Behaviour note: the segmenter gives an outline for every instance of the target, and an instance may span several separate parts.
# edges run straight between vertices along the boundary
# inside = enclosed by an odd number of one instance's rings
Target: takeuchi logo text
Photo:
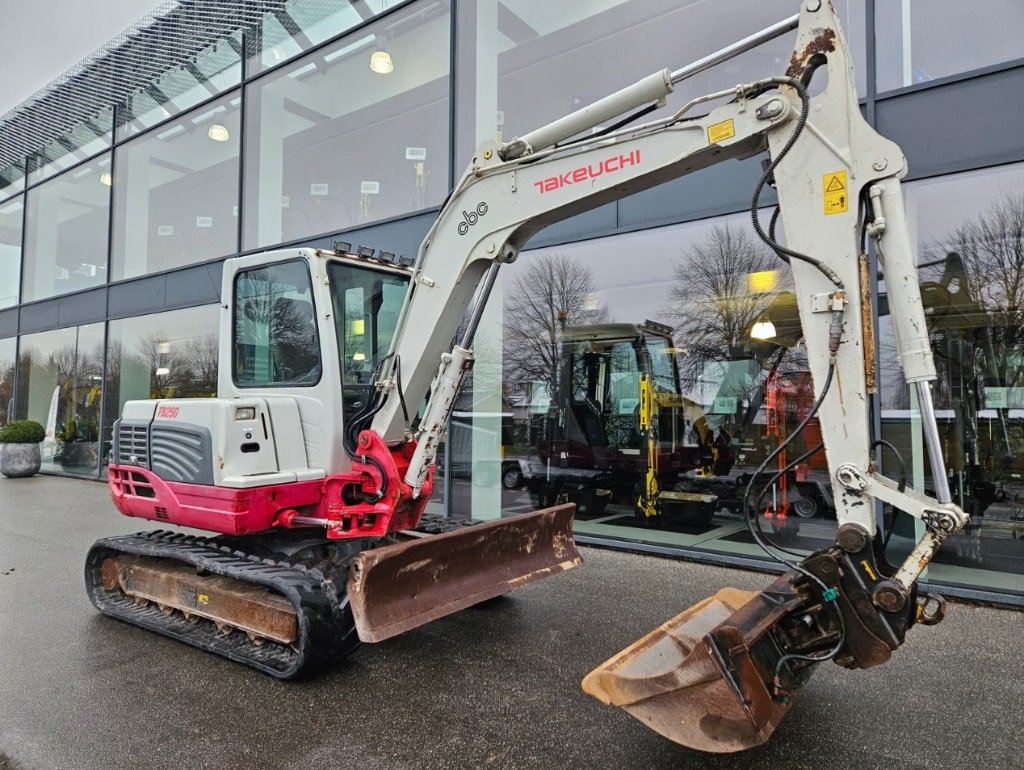
[[[583,182],[589,179],[595,179],[605,174],[614,173],[629,166],[638,165],[641,160],[641,153],[638,149],[626,154],[614,155],[598,163],[593,163],[578,167],[562,174],[549,177],[533,183],[540,192],[544,193],[560,189],[566,186]]]

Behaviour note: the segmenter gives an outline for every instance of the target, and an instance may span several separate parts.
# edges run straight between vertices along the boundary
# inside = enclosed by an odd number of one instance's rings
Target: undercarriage
[[[482,522],[425,515],[417,527],[385,538],[338,540],[300,529],[245,536],[199,537],[161,530],[98,540],[87,555],[85,574],[87,592],[94,605],[105,614],[252,667],[283,680],[341,661],[363,641],[377,642],[581,563],[571,537],[573,506],[564,505],[523,515]]]
[[[95,606],[105,614],[252,667],[281,679],[289,679],[344,658],[360,644],[346,594],[346,564],[358,551],[358,543],[348,541],[316,542],[278,538],[207,538],[162,531],[99,539],[88,553],[85,575],[88,594]]]

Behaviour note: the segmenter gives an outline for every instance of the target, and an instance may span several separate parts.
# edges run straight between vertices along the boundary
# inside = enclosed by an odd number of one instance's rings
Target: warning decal
[[[848,211],[849,198],[847,184],[847,171],[837,171],[823,175],[823,193],[824,211],[825,215],[844,213]]]
[[[708,138],[709,144],[715,144],[735,136],[735,131],[733,119],[729,119],[708,127]]]

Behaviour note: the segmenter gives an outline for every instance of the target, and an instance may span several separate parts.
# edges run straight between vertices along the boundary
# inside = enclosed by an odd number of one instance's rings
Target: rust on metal
[[[462,528],[458,530],[364,551],[352,562],[348,582],[348,594],[360,639],[366,642],[378,642],[532,582],[578,566],[582,561],[573,541],[572,526],[575,505],[567,504]]]
[[[875,361],[876,356],[875,347],[874,324],[871,303],[871,288],[870,283],[869,260],[867,254],[862,254],[859,259],[860,285],[860,296],[864,365],[867,393],[872,394],[877,393],[877,379]]]
[[[826,28],[813,38],[804,48],[801,52],[794,51],[788,68],[785,73],[787,77],[798,78],[802,76],[808,65],[815,56],[835,51],[836,30],[830,28]]]
[[[213,621],[220,628],[231,630],[238,629],[257,639],[267,639],[286,645],[293,644],[298,637],[296,614],[290,602],[283,596],[265,587],[211,574],[199,574],[189,565],[156,558],[122,554],[105,559],[100,567],[102,585],[108,590],[118,589],[138,602],[154,602],[162,610],[177,610],[187,617],[201,617]]]
[[[781,654],[772,633],[779,623],[807,600],[792,584],[792,573],[782,576],[761,593],[727,588],[687,609],[596,668],[582,682],[583,691],[607,704],[621,707],[650,728],[675,742],[701,751],[721,753],[741,751],[766,742],[792,703],[792,698],[776,698],[774,665]],[[789,693],[798,688],[810,672],[786,682]]]

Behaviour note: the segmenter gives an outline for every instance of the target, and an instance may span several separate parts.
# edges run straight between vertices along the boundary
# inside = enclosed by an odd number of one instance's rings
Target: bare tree
[[[947,236],[923,248],[921,259],[922,295],[929,313],[929,327],[939,376],[935,388],[937,407],[953,410],[957,418],[946,428],[953,437],[948,446],[950,466],[956,468],[962,466],[961,447],[967,447],[974,456],[1009,457],[1021,450],[1020,440],[1013,437],[1003,411],[998,412],[998,428],[984,439],[978,431],[977,410],[993,406],[986,396],[986,387],[1006,389],[1008,395],[1024,385],[1024,195],[1018,194],[995,200],[990,207],[953,229]],[[889,408],[904,406],[910,398],[896,367],[889,367],[891,386],[885,400]],[[1016,406],[1014,396],[995,405]],[[895,351],[882,350],[888,360],[895,360]]]
[[[504,379],[506,392],[511,393],[527,383],[535,381],[553,382],[558,358],[558,343],[560,331],[568,326],[580,326],[610,321],[608,310],[597,298],[592,270],[562,253],[534,258],[525,270],[517,276],[506,298],[503,341]]]
[[[708,364],[727,360],[741,349],[749,350],[751,328],[777,295],[778,285],[770,292],[750,292],[749,276],[773,270],[781,272],[778,258],[746,231],[727,225],[716,225],[706,239],[691,246],[673,265],[672,282],[664,311],[675,327],[677,340],[686,353],[680,360],[681,373],[686,384],[692,387]]]
[[[217,334],[208,334],[191,341],[185,354],[185,358],[191,377],[190,395],[196,397],[211,395],[217,392],[218,371],[219,343]]]

